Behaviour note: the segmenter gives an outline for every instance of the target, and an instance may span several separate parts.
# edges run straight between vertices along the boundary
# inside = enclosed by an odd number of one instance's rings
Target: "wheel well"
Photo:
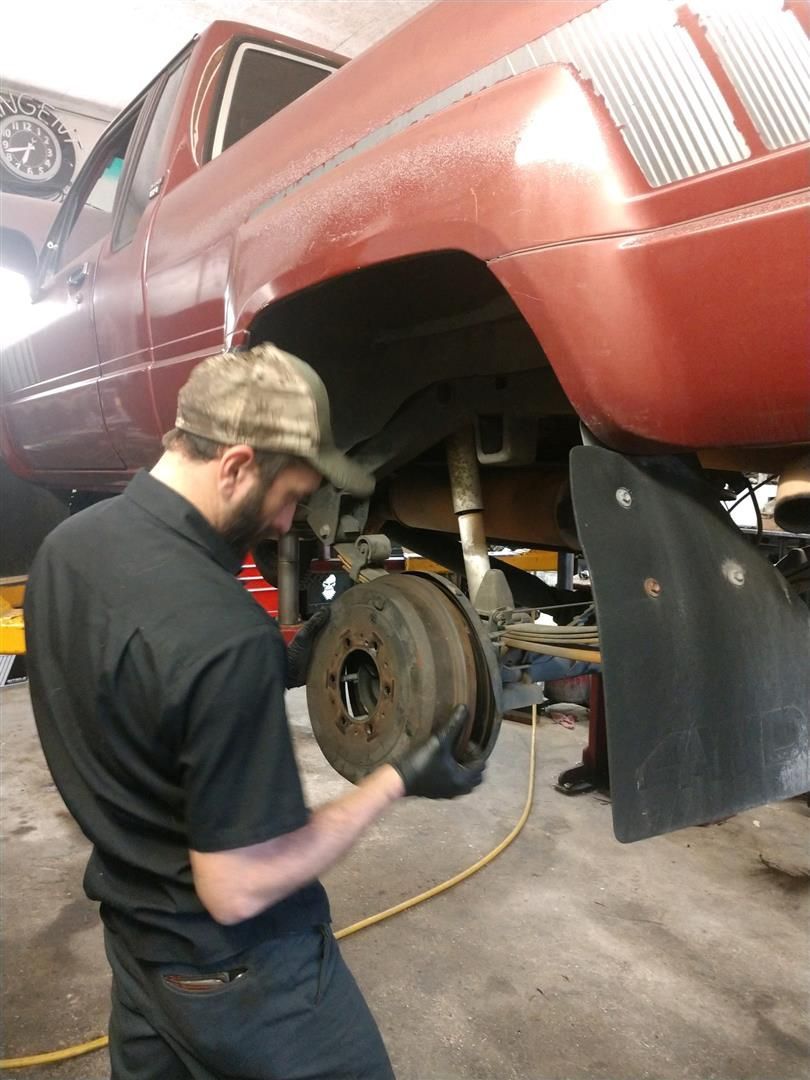
[[[568,427],[575,428],[577,420],[550,367],[541,346],[506,290],[483,262],[461,251],[441,251],[380,264],[323,283],[265,308],[256,317],[250,331],[251,344],[269,340],[308,361],[318,370],[329,391],[336,439],[345,449],[377,435],[405,403],[438,384],[447,390],[474,377],[479,383],[483,412],[487,412],[493,390],[503,390],[512,372],[523,377],[534,371],[538,372],[537,395],[531,400],[530,411],[538,416],[566,417]]]

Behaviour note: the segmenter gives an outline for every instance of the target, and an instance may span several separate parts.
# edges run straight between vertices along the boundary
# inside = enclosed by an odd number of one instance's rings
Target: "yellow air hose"
[[[109,1041],[108,1036],[102,1036],[89,1041],[59,1050],[11,1059],[1,1059],[0,1068],[7,1069],[41,1065],[57,1062],[89,1053],[106,1047]]]
[[[532,728],[528,786],[526,801],[521,815],[513,829],[497,846],[471,866],[442,883],[409,899],[355,923],[337,932],[335,938],[340,940],[410,909],[447,891],[470,877],[485,867],[503,852],[519,835],[530,815],[534,794],[536,766],[537,705],[532,708]],[[20,1068],[57,1062],[89,1053],[106,1047],[109,1041],[107,1036],[101,1036],[90,1041],[50,1052],[9,1059],[0,1059],[0,1069]]]

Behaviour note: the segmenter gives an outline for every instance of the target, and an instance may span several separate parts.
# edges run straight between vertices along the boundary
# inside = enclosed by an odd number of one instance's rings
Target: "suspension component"
[[[278,579],[279,601],[279,622],[283,625],[297,625],[301,620],[299,605],[300,572],[299,549],[299,540],[296,534],[291,532],[278,539]]]
[[[490,563],[484,525],[483,502],[479,468],[472,429],[464,429],[447,440],[447,456],[453,505],[458,524],[470,600],[475,604],[475,597],[484,577],[490,569]]]

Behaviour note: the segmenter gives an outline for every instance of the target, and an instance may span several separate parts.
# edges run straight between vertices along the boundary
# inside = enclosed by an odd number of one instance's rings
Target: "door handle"
[[[67,278],[67,284],[69,289],[77,289],[81,287],[89,276],[90,265],[87,261],[72,269]]]

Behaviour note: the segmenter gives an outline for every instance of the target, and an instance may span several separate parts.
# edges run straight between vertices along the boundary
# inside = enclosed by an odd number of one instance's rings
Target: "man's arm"
[[[216,921],[228,925],[253,917],[322,874],[351,848],[364,831],[394,802],[404,794],[404,783],[398,772],[389,764],[376,770],[344,796],[316,810],[307,825],[295,831],[259,844],[227,851],[208,853],[190,852],[194,883],[200,900]]]
[[[252,846],[214,852],[189,852],[195,887],[201,902],[215,920],[227,926],[251,918],[321,875],[350,849],[368,827],[397,799],[410,794],[433,798],[450,798],[469,792],[482,781],[484,762],[464,767],[453,756],[453,745],[466,719],[467,709],[457,706],[446,726],[396,765],[383,765],[359,783],[354,790],[315,811],[306,826],[287,834]]]

